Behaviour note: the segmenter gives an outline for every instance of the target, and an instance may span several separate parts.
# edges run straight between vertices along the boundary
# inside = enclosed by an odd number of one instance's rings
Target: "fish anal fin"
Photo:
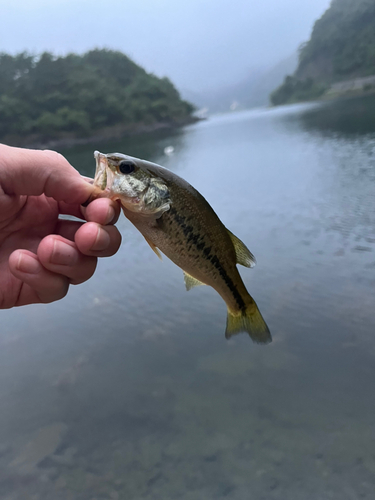
[[[184,271],[183,270],[184,276],[185,286],[187,291],[191,290],[193,288],[199,286],[204,285],[206,284],[202,282],[193,277]]]
[[[256,260],[254,256],[242,241],[237,237],[229,230],[227,228],[227,231],[230,237],[234,247],[236,255],[236,259],[237,263],[246,267],[253,268],[256,264]]]
[[[145,239],[151,248],[153,250],[160,260],[162,260],[162,256],[159,250],[148,238],[144,236]]]
[[[245,310],[236,314],[232,313],[228,308],[227,325],[225,336],[228,339],[235,334],[243,332],[247,332],[253,341],[260,344],[267,344],[271,342],[272,338],[269,330],[255,302],[252,302]]]

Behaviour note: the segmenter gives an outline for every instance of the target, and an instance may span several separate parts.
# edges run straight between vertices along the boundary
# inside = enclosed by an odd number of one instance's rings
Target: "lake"
[[[58,303],[1,311],[0,354],[0,499],[5,500],[247,500],[336,500],[373,499],[375,481],[375,98],[247,111],[218,116],[180,130],[130,138],[111,143],[75,147],[61,152],[85,175],[94,176],[93,150],[118,151],[160,163],[186,179],[205,196],[226,226],[247,244],[258,260],[255,269],[239,269],[245,283],[270,327],[274,342],[266,346],[254,345],[246,334],[225,340],[226,306],[215,290],[205,286],[186,292],[182,272],[165,257],[161,263],[138,231],[122,216],[118,223],[124,240],[117,256],[100,261],[95,276],[89,282],[71,289],[69,295]],[[163,154],[168,145],[175,149],[172,155]]]

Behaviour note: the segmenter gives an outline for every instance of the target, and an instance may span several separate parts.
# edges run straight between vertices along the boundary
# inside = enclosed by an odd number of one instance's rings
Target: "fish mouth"
[[[94,155],[96,162],[96,170],[93,184],[103,191],[110,191],[112,187],[114,179],[114,173],[110,167],[107,156],[107,155],[95,150]]]

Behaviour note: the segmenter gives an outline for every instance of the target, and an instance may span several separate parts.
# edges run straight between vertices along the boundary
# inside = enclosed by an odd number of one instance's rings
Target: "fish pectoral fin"
[[[162,256],[159,250],[148,238],[144,236],[145,239],[151,248],[159,258],[161,260],[162,260]]]
[[[236,255],[236,259],[237,263],[246,267],[252,268],[256,265],[256,261],[255,257],[241,240],[237,237],[229,230],[227,228],[227,231],[233,243]]]
[[[187,292],[188,291],[197,286],[205,285],[206,284],[202,282],[193,277],[184,271],[183,270],[184,275],[184,279]]]

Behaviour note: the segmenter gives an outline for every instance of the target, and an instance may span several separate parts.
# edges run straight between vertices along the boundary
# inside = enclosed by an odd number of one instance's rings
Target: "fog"
[[[57,54],[64,54],[68,52],[82,52],[95,47],[105,47],[123,51],[147,70],[161,76],[167,76],[181,89],[200,91],[232,84],[242,79],[252,70],[257,70],[271,67],[294,52],[302,42],[309,38],[314,21],[329,7],[329,0],[239,0],[193,0],[178,2],[174,0],[108,0],[103,2],[84,0],[16,0],[10,3],[1,1],[1,17],[0,50],[12,53],[26,50],[37,53],[47,50]]]

